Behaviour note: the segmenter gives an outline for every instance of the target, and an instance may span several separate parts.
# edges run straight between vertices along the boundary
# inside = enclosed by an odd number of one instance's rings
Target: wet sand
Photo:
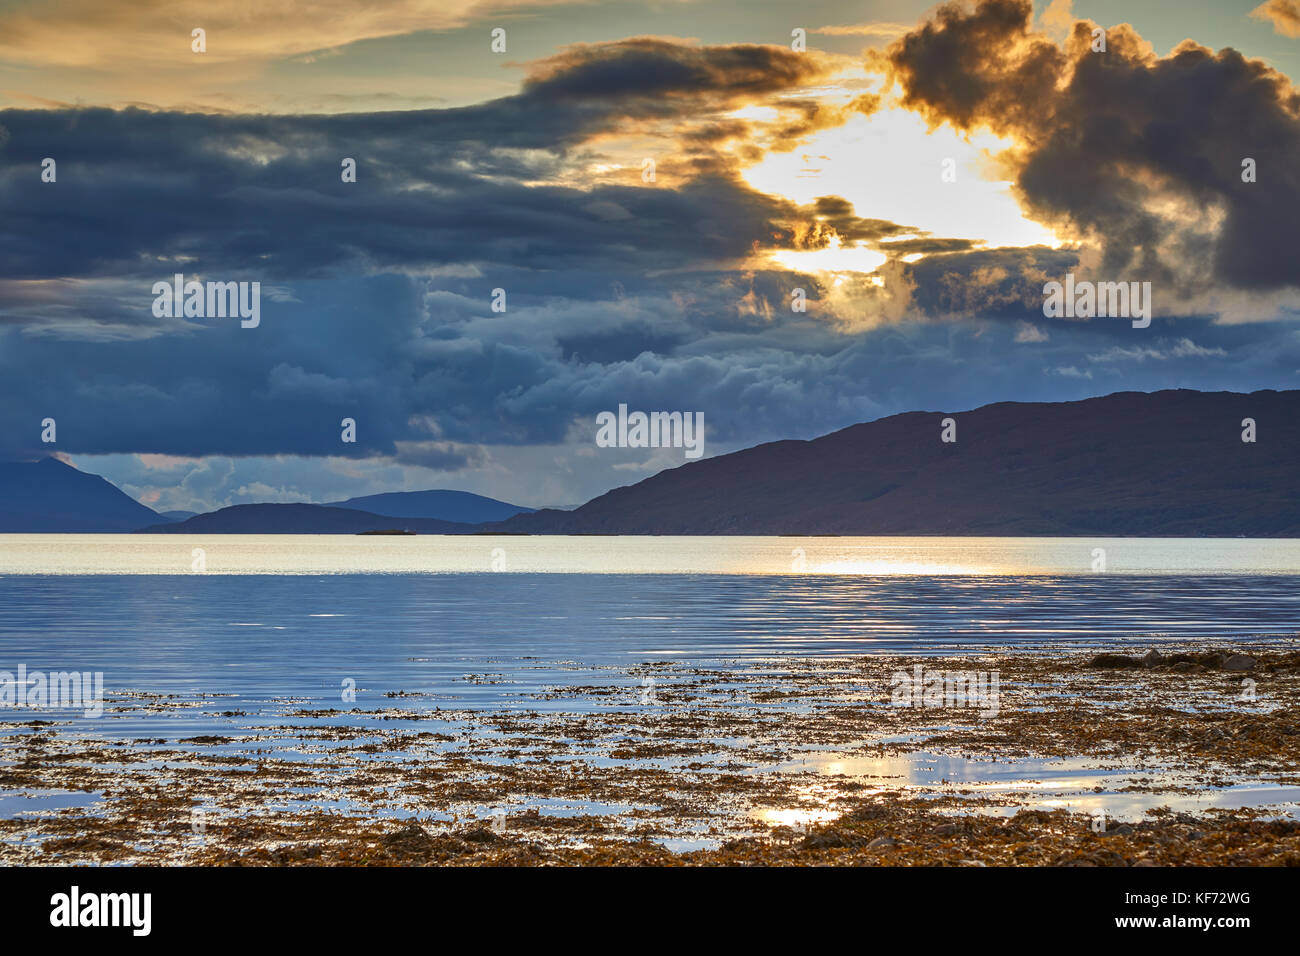
[[[430,709],[417,693],[395,692],[386,707],[302,710],[286,700],[281,722],[247,733],[174,739],[91,737],[58,719],[0,723],[0,862],[305,865],[654,864],[1250,865],[1300,862],[1300,640],[1160,645],[1159,656],[1139,661],[1147,646],[1123,645],[1082,653],[1048,649],[941,658],[866,657],[779,659],[732,669],[646,664],[604,683],[551,687],[538,710]],[[997,673],[997,699],[900,703],[899,676]],[[198,706],[195,700],[122,691],[107,698],[106,718]]]

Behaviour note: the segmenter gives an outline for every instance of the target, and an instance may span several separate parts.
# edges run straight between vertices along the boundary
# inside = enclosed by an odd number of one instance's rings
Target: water
[[[331,744],[310,734],[325,725],[392,731],[394,709],[428,715],[420,728],[459,735],[458,711],[587,712],[636,706],[644,664],[732,670],[738,677],[786,657],[838,658],[866,654],[938,655],[1009,647],[1055,649],[1132,641],[1139,648],[1194,638],[1248,640],[1300,633],[1300,541],[1076,539],[713,538],[0,535],[0,682],[18,670],[102,672],[108,705],[102,718],[67,710],[3,709],[0,738],[33,732],[18,721],[54,719],[60,732],[163,748],[204,734],[241,739],[201,745],[206,752],[307,759]],[[1095,800],[1068,770],[1050,798],[1073,804]],[[57,808],[27,794],[14,794],[4,812]],[[1224,799],[1294,803],[1295,793],[1269,790]],[[907,781],[925,784],[924,760],[907,757]],[[1097,549],[1105,549],[1106,574],[1092,571]],[[1112,813],[1128,798],[1106,789]],[[565,689],[618,687],[614,696]],[[1016,765],[1009,777],[1022,782],[1032,769]],[[995,784],[982,763],[968,774]],[[190,570],[201,547],[207,570]],[[661,687],[671,688],[674,673],[662,670]]]
[[[189,571],[193,540],[163,535],[0,535],[0,669],[103,671],[106,690],[216,698],[177,713],[148,716],[156,725],[188,721],[190,733],[212,733],[202,713],[263,708],[290,698],[303,707],[339,707],[344,680],[356,682],[357,706],[567,708],[576,702],[537,699],[555,685],[624,679],[626,669],[644,662],[737,666],[781,656],[838,656],[868,653],[939,654],[995,646],[1079,646],[1100,640],[1160,640],[1290,634],[1300,631],[1300,542],[1271,540],[715,538],[220,536],[205,539],[207,572]],[[1107,549],[1108,573],[1090,571],[1095,546]],[[145,731],[139,719],[110,721],[121,733]],[[789,573],[790,552],[802,552],[806,573]],[[507,567],[518,571],[490,572],[494,548]]]
[[[1110,574],[1300,574],[1300,539],[823,537],[443,536],[252,535],[45,535],[0,535],[0,574],[192,574],[198,560],[206,574],[480,573],[489,572],[770,575],[774,574],[1031,576],[1089,574],[1103,569]]]

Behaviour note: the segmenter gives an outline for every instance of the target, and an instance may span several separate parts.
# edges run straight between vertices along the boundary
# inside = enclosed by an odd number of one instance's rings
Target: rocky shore
[[[1104,649],[1087,653],[1045,649],[938,658],[782,659],[740,669],[644,664],[605,685],[554,686],[538,710],[473,711],[414,706],[418,693],[393,693],[394,707],[307,711],[287,701],[277,724],[230,736],[109,740],[83,736],[55,720],[0,724],[0,781],[10,808],[32,804],[0,820],[2,862],[236,865],[857,864],[886,865],[1255,865],[1300,863],[1300,642],[1275,640],[1230,648],[1214,644]],[[192,704],[134,692],[108,696],[109,717]],[[952,696],[951,680],[976,673],[995,676],[976,701]],[[922,694],[900,699],[896,683],[915,669],[929,685]]]

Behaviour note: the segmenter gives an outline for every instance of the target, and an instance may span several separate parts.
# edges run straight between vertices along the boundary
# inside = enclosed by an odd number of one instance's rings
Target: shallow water
[[[1143,764],[1099,766],[1099,761],[1088,758],[1051,759],[1023,758],[997,760],[924,751],[884,755],[821,751],[802,755],[773,768],[786,772],[810,772],[828,776],[840,775],[861,779],[883,791],[916,789],[917,794],[958,793],[977,797],[1010,797],[1010,803],[973,805],[968,812],[1012,815],[1023,805],[1095,815],[1101,813],[1113,820],[1135,822],[1154,806],[1201,814],[1211,808],[1270,807],[1278,814],[1300,819],[1300,787],[1268,782],[1242,782],[1215,788],[1198,787],[1193,777],[1172,766],[1159,769]],[[805,824],[827,820],[827,811],[807,811],[809,819],[787,820],[791,813],[779,810],[757,814],[768,822]],[[1173,792],[1176,787],[1184,787],[1189,792]],[[1147,786],[1155,779],[1159,787]]]
[[[215,732],[196,725],[204,711],[259,710],[289,699],[306,708],[343,705],[343,692],[355,688],[357,709],[376,706],[571,709],[581,701],[537,699],[555,685],[627,680],[626,667],[657,661],[735,667],[772,658],[877,653],[936,654],[1001,645],[1085,645],[1100,640],[1170,640],[1300,632],[1300,587],[1288,576],[1042,575],[983,578],[848,578],[844,576],[628,575],[25,575],[0,577],[0,671],[103,671],[105,692],[140,691],[193,698],[215,694],[203,706],[126,721],[95,721],[137,735]]]
[[[648,662],[734,667],[775,658],[889,653],[934,654],[1009,646],[1070,647],[1127,640],[1148,644],[1192,638],[1249,638],[1300,632],[1300,589],[1294,576],[1149,575],[845,576],[521,574],[191,575],[11,575],[0,577],[0,670],[103,672],[105,692],[139,691],[179,697],[131,717],[73,718],[105,733],[150,736],[225,732],[295,708],[348,707],[581,709],[609,704],[546,694],[553,687],[594,682],[636,684],[625,669]],[[225,711],[245,711],[246,718],[213,718]],[[21,708],[0,712],[19,719]]]
[[[359,538],[347,536],[178,537],[175,536],[0,536],[0,682],[18,671],[101,671],[110,706],[98,719],[67,710],[0,708],[0,720],[54,719],[61,733],[171,741],[207,734],[236,737],[284,725],[389,727],[379,716],[288,717],[299,710],[351,709],[587,711],[636,707],[642,684],[630,671],[650,662],[744,672],[783,657],[839,657],[863,654],[947,654],[1005,647],[1055,649],[1134,640],[1143,647],[1193,638],[1248,640],[1300,633],[1300,541],[1096,541],[1081,539],[893,539]],[[945,763],[938,778],[1029,795],[1026,799],[1127,816],[1147,806],[1151,797],[1116,792],[1108,775],[1018,761],[1002,765]],[[1245,786],[1186,797],[1187,807],[1267,802],[1294,814],[1295,792]],[[254,745],[287,760],[300,753],[291,734],[215,747],[206,752],[245,752]],[[897,759],[898,777],[881,785],[934,785],[925,755]],[[563,692],[584,684],[627,688],[616,697]],[[6,810],[50,809],[44,801],[14,795]],[[835,772],[872,777],[884,768],[841,765]],[[1093,548],[1106,549],[1107,573],[1092,572]],[[189,570],[194,547],[204,547],[207,571]],[[503,574],[489,571],[495,548],[504,549]],[[1040,791],[1027,784],[1037,773],[1051,783]],[[432,717],[421,728],[439,729],[445,721]]]

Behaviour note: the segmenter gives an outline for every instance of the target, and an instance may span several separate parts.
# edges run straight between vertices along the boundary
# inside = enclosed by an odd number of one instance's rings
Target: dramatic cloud
[[[918,408],[959,410],[997,399],[1067,399],[1123,388],[1253,388],[1294,383],[1300,342],[1285,324],[1224,326],[1213,309],[1169,314],[1140,342],[1128,323],[1043,318],[1042,283],[1068,270],[1148,268],[1181,278],[1194,263],[1223,308],[1254,319],[1277,319],[1280,310],[1245,312],[1233,298],[1286,283],[1291,171],[1282,163],[1296,108],[1281,78],[1252,61],[1191,46],[1156,60],[1128,30],[1113,30],[1104,68],[1085,59],[1078,34],[1062,46],[1032,32],[1024,4],[987,4],[972,14],[946,10],[891,49],[892,92],[854,60],[757,44],[705,44],[654,37],[573,46],[523,66],[509,93],[450,108],[316,115],[93,108],[0,110],[0,459],[42,454],[40,421],[56,418],[59,450],[160,507],[197,509],[253,500],[331,500],[365,492],[452,484],[532,505],[571,504],[683,460],[678,449],[595,449],[595,414],[619,407],[703,412],[708,456],[771,439],[807,438],[884,414]],[[152,285],[179,272],[191,279],[261,282],[261,325],[247,330],[234,320],[154,315]],[[1008,174],[982,176],[986,133],[971,137],[958,184],[938,181],[940,160],[962,144],[950,129],[926,142],[925,123],[894,100],[938,123],[993,129],[1009,139]],[[1080,241],[1055,249],[999,185],[1014,177],[1023,206]],[[1217,164],[1249,142],[1261,181],[1236,186]],[[951,218],[912,216],[971,204],[989,184],[996,193],[955,233]],[[827,136],[840,172],[800,192],[780,189],[832,164],[817,152]],[[1181,118],[1198,101],[1213,129],[1201,142]],[[765,180],[747,175],[772,156],[784,163]],[[43,159],[57,160],[57,183],[41,182]],[[341,442],[342,419],[356,420],[356,444]],[[343,159],[356,159],[357,182],[340,181]],[[1249,230],[1273,223],[1274,250]],[[919,152],[890,155],[902,138]]]
[[[964,131],[988,129],[1016,143],[1004,159],[1013,168],[1019,198],[1032,216],[1103,251],[1095,270],[1104,276],[1151,280],[1181,296],[1197,295],[1216,285],[1258,291],[1291,289],[1300,283],[1300,262],[1293,253],[1300,240],[1300,95],[1284,75],[1229,48],[1216,52],[1187,40],[1162,59],[1126,24],[1105,31],[1106,52],[1093,51],[1095,23],[1076,22],[1063,48],[1033,28],[1030,0],[985,0],[972,10],[948,3],[929,22],[889,47],[886,62],[908,108],[918,110],[933,124],[948,123]]]
[[[600,157],[589,144],[638,122],[663,122],[671,139],[689,125],[826,76],[823,60],[780,48],[742,46],[702,48],[652,38],[575,49],[538,63],[519,94],[463,109],[326,116],[221,116],[137,110],[0,111],[0,201],[16,242],[0,243],[0,327],[10,329],[1,357],[5,453],[39,453],[30,421],[59,420],[60,446],[86,453],[142,452],[175,455],[378,455],[425,468],[456,469],[482,464],[482,446],[563,443],[577,423],[624,401],[659,406],[668,397],[708,411],[712,441],[835,425],[878,408],[841,392],[855,377],[836,357],[846,345],[808,316],[793,343],[722,341],[726,336],[757,336],[771,324],[765,302],[783,302],[797,279],[743,268],[759,249],[797,247],[814,213],[749,189],[723,164],[646,184],[637,165],[610,183],[583,175]],[[179,271],[191,279],[262,282],[262,323],[248,331],[232,321],[154,316],[151,289]],[[889,223],[856,222],[850,209],[835,208],[845,229],[890,233]],[[343,417],[359,422],[355,447],[339,445]],[[357,183],[340,181],[344,157],[357,159]],[[44,157],[57,160],[57,182],[39,180]],[[492,312],[493,289],[505,290],[507,312]]]
[[[578,45],[538,63],[525,85],[525,95],[553,102],[569,100],[601,103],[603,107],[620,106],[665,115],[680,114],[683,104],[731,105],[798,86],[827,76],[828,62],[820,56],[796,53],[787,48],[752,44],[700,47],[654,37],[641,37],[614,44]]]
[[[255,269],[260,280],[338,275],[338,269],[431,268],[456,263],[521,263],[524,269],[672,268],[750,255],[754,246],[780,242],[778,219],[796,216],[795,209],[743,187],[723,162],[704,169],[679,168],[679,149],[663,155],[658,177],[680,188],[644,188],[639,157],[619,175],[590,176],[600,157],[579,146],[639,121],[663,121],[673,137],[700,119],[825,75],[820,59],[777,48],[744,46],[701,49],[660,40],[635,40],[577,49],[541,63],[520,94],[461,109],[323,116],[229,116],[107,109],[0,111],[8,142],[0,148],[0,197],[9,227],[23,234],[25,242],[0,244],[0,273],[12,278],[151,275],[184,265],[192,272]],[[59,163],[57,185],[39,184],[39,170],[45,156]],[[357,183],[340,182],[340,162],[347,156],[358,161]]]
[[[1277,33],[1291,37],[1300,37],[1300,4],[1294,0],[1269,0],[1252,11],[1249,16],[1270,22]]]

